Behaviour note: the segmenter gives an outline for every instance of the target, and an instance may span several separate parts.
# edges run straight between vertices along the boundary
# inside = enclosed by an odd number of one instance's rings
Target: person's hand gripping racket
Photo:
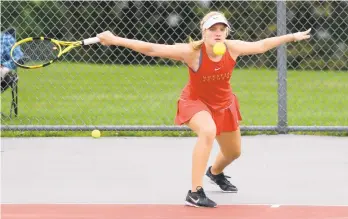
[[[99,39],[101,44],[107,46],[112,45],[116,45],[116,46],[120,45],[120,42],[122,38],[119,37],[115,35],[109,31],[105,31],[99,34],[97,34],[97,36]]]

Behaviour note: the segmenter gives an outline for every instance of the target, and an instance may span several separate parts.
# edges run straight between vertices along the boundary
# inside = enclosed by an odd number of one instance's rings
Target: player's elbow
[[[150,46],[145,49],[147,50],[144,50],[144,54],[148,56],[157,57],[161,57],[161,51],[163,51],[158,44],[152,44],[152,43],[148,45]]]
[[[157,52],[156,54],[156,51],[152,50],[147,50],[149,51],[145,51],[144,53],[146,56],[157,57],[159,56]]]
[[[263,39],[265,40],[262,40],[258,42],[259,46],[258,45],[259,49],[259,53],[264,53],[277,47],[279,45],[267,39]]]
[[[148,56],[154,56],[154,52],[153,52],[152,48],[145,48],[140,51],[140,52],[145,55]]]
[[[250,43],[239,49],[240,53],[240,55],[254,55],[264,53],[266,51],[266,47],[263,41],[257,41]]]
[[[261,41],[257,41],[255,44],[255,54],[260,54],[264,53],[268,51],[267,46],[263,40],[259,40]]]
[[[172,49],[168,48],[162,47],[159,45],[155,45],[148,51],[147,51],[146,55],[154,57],[165,58],[174,60],[178,61],[182,61],[183,59],[181,55],[176,51]]]

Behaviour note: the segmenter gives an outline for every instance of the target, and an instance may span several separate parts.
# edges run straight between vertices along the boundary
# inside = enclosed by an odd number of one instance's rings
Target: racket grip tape
[[[100,42],[100,39],[97,37],[93,37],[91,38],[90,38],[83,40],[83,45],[87,45],[94,44]]]

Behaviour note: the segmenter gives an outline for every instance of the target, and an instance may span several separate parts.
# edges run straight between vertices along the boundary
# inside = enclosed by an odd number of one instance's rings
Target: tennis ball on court
[[[102,135],[101,134],[99,130],[93,130],[92,133],[92,137],[94,138],[98,138]]]
[[[226,52],[226,48],[225,44],[221,42],[217,42],[213,47],[213,52],[217,55],[222,55]]]

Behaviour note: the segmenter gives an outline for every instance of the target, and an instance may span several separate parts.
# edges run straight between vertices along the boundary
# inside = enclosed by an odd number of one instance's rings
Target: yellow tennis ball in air
[[[101,134],[99,130],[93,130],[92,133],[92,137],[94,138],[98,138],[102,135]]]
[[[222,55],[226,52],[226,48],[225,44],[221,42],[217,42],[213,47],[213,52],[217,55]]]

